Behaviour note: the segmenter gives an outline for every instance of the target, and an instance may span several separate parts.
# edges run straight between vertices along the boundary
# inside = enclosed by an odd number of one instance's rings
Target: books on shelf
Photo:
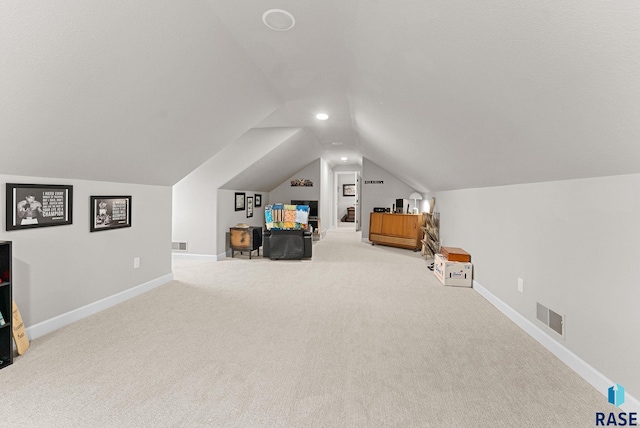
[[[4,319],[1,310],[0,312],[0,326],[5,325],[3,324],[7,324],[6,323]]]

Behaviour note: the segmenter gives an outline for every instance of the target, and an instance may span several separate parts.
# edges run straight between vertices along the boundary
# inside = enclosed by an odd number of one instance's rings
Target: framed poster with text
[[[6,183],[6,231],[72,224],[73,186],[69,185],[26,184]]]
[[[131,227],[131,196],[90,196],[91,210],[91,214],[90,230],[91,232],[121,228]]]

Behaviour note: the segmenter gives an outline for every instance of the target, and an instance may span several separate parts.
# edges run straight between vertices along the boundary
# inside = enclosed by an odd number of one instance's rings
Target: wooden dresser
[[[422,244],[421,241],[423,235],[421,227],[426,223],[423,214],[403,214],[372,212],[370,215],[369,236],[369,240],[372,244],[379,244],[411,249],[415,251],[419,250]]]
[[[347,210],[347,217],[346,222],[355,222],[355,207],[348,207]]]

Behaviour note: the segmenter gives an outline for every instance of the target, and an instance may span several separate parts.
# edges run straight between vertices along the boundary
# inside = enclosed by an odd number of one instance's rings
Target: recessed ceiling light
[[[346,157],[341,157],[342,162],[343,161],[347,161],[349,159]]]
[[[317,119],[320,120],[327,120],[329,117],[329,115],[325,113],[318,113],[316,116]]]
[[[280,9],[270,9],[263,13],[262,19],[265,25],[269,28],[276,31],[285,31],[289,30],[295,26],[295,19],[292,14],[287,11]]]
[[[344,143],[340,142],[333,142],[332,145],[337,145],[335,146],[339,145],[341,145]]]

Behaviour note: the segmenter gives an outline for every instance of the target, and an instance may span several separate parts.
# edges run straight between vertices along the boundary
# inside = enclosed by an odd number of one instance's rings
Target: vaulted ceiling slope
[[[0,170],[4,173],[171,185],[251,129],[303,128],[307,153],[318,151],[332,165],[340,163],[339,158],[365,156],[418,190],[434,191],[640,172],[640,25],[640,2],[625,0],[610,2],[595,0],[516,2],[511,0],[465,1],[383,0],[245,0],[97,2],[58,1],[33,3],[11,0],[0,3],[0,139],[3,149]],[[262,173],[277,170],[264,165],[278,162],[281,176],[300,160],[290,137],[260,165]],[[262,24],[262,13],[271,8],[285,9],[295,17],[295,25],[290,31],[274,31]],[[319,123],[313,115],[322,110],[331,118]],[[252,181],[244,170],[237,183]],[[275,174],[264,180],[276,182]]]
[[[199,1],[161,2],[146,0],[109,2],[85,1],[22,2],[9,0],[0,2],[0,138],[3,147],[0,162],[1,173],[166,185],[172,185],[272,112],[282,103],[276,92],[205,2]]]

